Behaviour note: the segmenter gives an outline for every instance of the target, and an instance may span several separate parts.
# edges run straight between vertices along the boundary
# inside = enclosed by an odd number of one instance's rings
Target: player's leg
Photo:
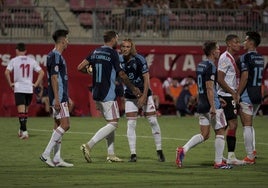
[[[216,112],[216,117],[213,119],[211,119],[211,125],[213,126],[215,133],[215,141],[214,143],[215,151],[214,168],[217,169],[229,169],[233,167],[229,165],[224,162],[223,161],[223,155],[225,144],[225,136],[224,138],[225,133],[225,129],[227,125],[223,109],[217,109]]]
[[[28,139],[29,137],[27,129],[27,125],[28,111],[28,106],[30,105],[32,98],[32,94],[16,93],[15,94],[15,101],[17,108],[19,121],[20,125],[20,129],[19,130],[18,135],[20,139]]]
[[[53,132],[51,136],[51,138],[45,150],[40,157],[41,160],[45,162],[50,166],[52,167],[56,165],[55,164],[50,158],[50,155],[52,150],[55,146],[57,143],[61,142],[61,140],[65,132],[70,128],[69,113],[67,102],[63,102],[65,103],[61,103],[61,110],[59,111],[55,111],[57,110],[53,109],[53,117],[57,119],[60,119],[60,126],[57,127]],[[57,162],[59,161],[54,161]]]
[[[135,162],[137,161],[136,144],[136,127],[138,112],[138,108],[136,104],[136,100],[126,99],[125,106],[125,112],[127,120],[127,135],[130,151],[131,154],[129,162]]]
[[[91,162],[90,152],[96,144],[105,138],[110,134],[117,128],[119,116],[119,111],[118,106],[116,101],[110,101],[106,102],[98,102],[96,103],[98,108],[102,113],[107,122],[107,124],[96,132],[94,136],[85,144],[82,145],[80,149],[81,149],[87,162]],[[114,141],[114,137],[110,137],[109,144],[113,143]],[[110,150],[111,152],[111,147]]]
[[[243,127],[243,131],[244,143],[247,156],[244,158],[244,162],[248,164],[254,164],[255,162],[255,156],[253,152],[254,150],[254,140],[253,142],[254,136],[254,132],[252,124],[253,116],[254,108],[253,110],[253,105],[247,103],[241,102],[240,104],[241,108],[240,112],[240,116]]]
[[[158,159],[160,162],[164,162],[165,160],[165,159],[162,148],[162,144],[161,131],[157,118],[156,113],[156,109],[154,104],[153,97],[151,96],[149,96],[147,100],[147,105],[143,107],[144,112],[145,110],[145,115],[147,118],[151,127],[152,133],[155,143]]]
[[[229,164],[238,165],[242,165],[244,164],[242,160],[238,160],[235,155],[236,139],[236,132],[238,123],[237,116],[237,106],[235,102],[232,97],[222,97],[224,96],[220,97],[223,98],[226,102],[226,106],[224,106],[224,112],[227,122],[228,127],[227,129],[226,136],[227,148],[228,152],[227,163]]]
[[[200,114],[199,118],[200,132],[200,133],[193,136],[183,147],[179,147],[177,148],[176,163],[178,167],[182,167],[182,162],[186,153],[192,148],[208,139],[210,134],[210,128],[209,115],[207,114]]]

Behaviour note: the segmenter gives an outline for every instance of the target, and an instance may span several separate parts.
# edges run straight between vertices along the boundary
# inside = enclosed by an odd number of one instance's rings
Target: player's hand
[[[58,113],[61,109],[59,100],[55,100],[54,107],[54,108]]]
[[[137,104],[138,108],[140,108],[146,104],[147,102],[147,96],[143,95],[139,98],[138,99]]]
[[[11,83],[10,86],[13,91],[14,89],[14,83]]]
[[[93,70],[92,65],[87,65],[86,68],[86,70],[88,74],[92,74],[93,72]]]
[[[141,91],[138,89],[140,88],[134,87],[133,91],[132,91],[134,95],[138,98],[140,98],[142,95]]]
[[[215,107],[211,107],[209,112],[212,120],[213,119],[216,117],[216,111]]]
[[[233,93],[235,94],[232,94],[233,99],[237,105],[238,103],[239,105],[239,101],[237,93]]]
[[[221,107],[225,107],[227,104],[227,103],[223,98],[219,98],[221,106]]]

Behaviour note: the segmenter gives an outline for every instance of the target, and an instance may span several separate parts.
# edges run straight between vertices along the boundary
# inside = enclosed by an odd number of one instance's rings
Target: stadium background
[[[95,107],[90,97],[89,88],[91,84],[91,76],[81,74],[76,70],[76,66],[95,48],[103,44],[101,36],[104,30],[111,29],[117,29],[114,23],[112,12],[112,6],[115,1],[109,0],[87,0],[67,1],[63,0],[55,1],[45,0],[35,1],[7,0],[5,11],[0,13],[1,22],[5,24],[7,35],[0,35],[0,72],[1,76],[0,83],[0,116],[16,116],[16,109],[14,103],[14,98],[11,90],[8,86],[4,77],[4,71],[9,60],[15,56],[15,45],[18,41],[27,43],[28,54],[38,61],[45,70],[46,64],[46,55],[54,46],[51,38],[51,34],[55,29],[64,28],[70,30],[70,45],[63,54],[68,64],[69,86],[69,90],[70,96],[75,103],[75,115],[81,116],[96,115]],[[243,39],[245,31],[255,28],[263,35],[263,41],[258,51],[264,55],[266,64],[268,59],[268,53],[267,36],[265,36],[265,23],[258,21],[256,27],[256,18],[245,9],[235,10],[223,9],[211,10],[179,8],[174,7],[169,17],[169,37],[154,36],[151,22],[148,21],[146,36],[139,36],[139,25],[130,33],[120,32],[120,38],[131,37],[137,44],[137,50],[146,57],[150,70],[150,76],[160,78],[162,81],[169,76],[175,78],[183,78],[187,76],[195,76],[195,69],[197,64],[204,58],[201,45],[204,40],[217,40],[221,45],[221,51],[225,51],[224,44],[224,39],[227,34],[232,33],[239,35]],[[194,15],[205,15],[213,15],[219,18],[215,25],[211,26],[207,16],[206,21],[198,20],[194,22]],[[30,110],[30,116],[38,116],[41,107],[33,101]],[[238,12],[247,18],[245,23],[235,20]],[[73,10],[72,3],[79,2],[83,9],[77,10]],[[184,21],[181,14],[187,14],[192,16],[190,21]],[[234,20],[230,23],[224,20],[224,15],[232,16]],[[86,16],[86,20],[89,25],[85,25],[81,20],[82,15]],[[88,7],[85,10],[85,2],[91,2],[93,7]],[[141,20],[142,16],[138,13],[134,17]],[[111,23],[104,22],[108,20]],[[239,53],[242,54],[243,50]]]

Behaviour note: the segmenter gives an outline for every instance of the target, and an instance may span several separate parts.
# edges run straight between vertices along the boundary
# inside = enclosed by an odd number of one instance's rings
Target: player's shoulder
[[[146,63],[146,61],[145,57],[140,54],[136,54],[134,57],[135,59],[143,63]]]

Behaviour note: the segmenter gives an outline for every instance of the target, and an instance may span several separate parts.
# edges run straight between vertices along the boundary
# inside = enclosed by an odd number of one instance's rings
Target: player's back
[[[253,51],[248,53],[247,53],[242,56],[241,55],[240,63],[240,67],[241,73],[244,71],[248,71],[248,78],[246,88],[247,93],[250,98],[251,102],[254,104],[259,104],[261,101],[262,96],[261,95],[261,91],[262,75],[264,67],[264,60],[262,56],[255,51]]]
[[[14,84],[15,82],[14,92],[29,93],[33,93],[33,86],[32,88],[33,82],[33,72],[41,70],[41,69],[37,62],[33,59],[29,57],[25,56],[18,56],[14,58],[13,58],[8,66],[8,69],[12,70],[13,68],[14,74]]]
[[[96,49],[91,55],[87,57],[87,60],[92,64],[93,70],[93,99],[97,101],[108,101],[115,100],[116,96],[115,91],[115,82],[117,74],[117,72],[121,70],[120,65],[118,52],[113,49],[107,46],[103,46],[101,47]]]
[[[210,106],[207,95],[206,81],[208,81],[212,79],[210,78],[214,76],[214,80],[215,79],[216,69],[215,65],[213,66],[211,62],[207,61],[203,61],[198,64],[196,72],[198,88],[198,101],[197,112],[200,113],[205,113],[209,112],[210,108]]]

